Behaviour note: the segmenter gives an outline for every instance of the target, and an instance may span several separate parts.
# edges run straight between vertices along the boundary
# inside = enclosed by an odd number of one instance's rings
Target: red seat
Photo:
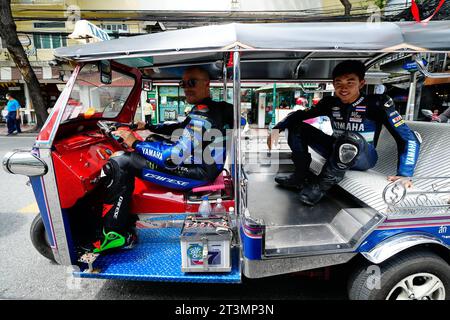
[[[225,189],[225,186],[223,174],[222,172],[213,182],[207,185],[199,187],[193,188],[192,191],[194,193],[209,191],[216,191]]]

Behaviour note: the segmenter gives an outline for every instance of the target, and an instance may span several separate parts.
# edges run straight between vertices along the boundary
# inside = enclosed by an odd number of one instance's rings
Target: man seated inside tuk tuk
[[[391,181],[396,181],[402,177],[412,177],[418,159],[421,140],[418,133],[411,131],[395,108],[393,100],[386,95],[374,94],[366,95],[362,94],[361,90],[365,84],[365,67],[362,62],[354,60],[347,60],[338,64],[333,70],[332,75],[335,95],[325,97],[314,107],[309,110],[299,110],[290,114],[284,119],[274,126],[273,130],[269,135],[267,143],[270,148],[279,131],[286,131],[288,144],[292,151],[292,157],[295,167],[295,172],[288,176],[276,176],[275,181],[282,187],[298,190],[301,202],[311,206],[317,204],[331,187],[343,179],[346,171],[350,169],[363,171],[374,167],[378,159],[376,146],[383,124],[397,142],[398,156],[397,175],[387,177]],[[327,116],[331,121],[333,132],[331,136],[302,121],[319,116]],[[326,159],[320,174],[316,176],[310,173],[309,169],[312,159],[308,149],[308,145]],[[406,188],[411,186],[410,180],[405,181]]]
[[[103,208],[103,238],[94,243],[94,252],[98,253],[109,249],[130,248],[135,242],[137,238],[133,227],[135,221],[129,214],[130,204],[134,188],[134,181],[137,176],[143,179],[172,189],[187,190],[213,182],[223,170],[226,155],[225,146],[226,130],[233,127],[233,107],[230,103],[213,101],[210,96],[210,77],[207,71],[198,67],[191,67],[184,71],[180,85],[184,90],[187,103],[194,105],[183,122],[168,124],[151,125],[143,122],[138,122],[137,130],[147,129],[156,134],[151,135],[144,141],[137,140],[131,131],[119,130],[112,133],[122,138],[126,145],[133,148],[135,152],[124,152],[120,155],[111,157],[102,170],[102,175],[105,179],[106,191]],[[171,140],[157,134],[172,136]]]

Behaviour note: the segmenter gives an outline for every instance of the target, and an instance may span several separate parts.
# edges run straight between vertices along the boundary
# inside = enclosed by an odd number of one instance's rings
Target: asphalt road
[[[233,285],[215,285],[158,283],[81,279],[72,277],[70,268],[52,263],[38,253],[32,245],[29,236],[29,230],[31,223],[37,212],[37,208],[31,187],[26,186],[27,177],[10,175],[6,173],[1,168],[0,173],[0,299],[94,299],[170,300],[175,299],[189,300],[202,299],[214,299],[285,300],[289,299],[312,300],[346,299],[346,282],[340,274],[332,272],[330,280],[311,279],[302,275],[288,275],[256,280],[244,279],[243,284]],[[1,136],[0,141],[0,160],[9,151],[15,148],[31,148],[34,141],[33,137],[18,136],[8,137]]]

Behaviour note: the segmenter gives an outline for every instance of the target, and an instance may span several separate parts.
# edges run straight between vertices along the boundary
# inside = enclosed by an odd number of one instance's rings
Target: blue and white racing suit
[[[337,97],[331,96],[325,97],[314,107],[307,111],[297,111],[290,114],[273,128],[282,130],[289,129],[288,142],[293,152],[293,158],[296,169],[296,173],[300,179],[304,177],[308,171],[311,160],[307,147],[310,146],[327,159],[331,158],[338,138],[355,132],[360,138],[359,153],[356,159],[348,169],[359,170],[366,170],[375,166],[378,158],[376,148],[382,125],[386,127],[397,143],[398,155],[397,175],[409,177],[413,175],[418,159],[420,148],[420,141],[416,134],[410,129],[396,110],[392,99],[386,95],[361,95],[354,103],[344,104]],[[328,135],[310,125],[302,122],[315,117],[326,116],[330,119],[333,130],[333,136]]]
[[[183,122],[171,124],[146,125],[147,129],[159,135],[152,135],[145,141],[136,141],[133,145],[135,152],[128,152],[116,157],[112,157],[102,169],[107,178],[105,182],[107,188],[104,204],[103,216],[105,220],[105,228],[109,231],[123,232],[130,224],[128,212],[132,194],[134,190],[134,178],[138,176],[147,181],[170,188],[180,190],[187,190],[210,183],[223,171],[226,154],[226,130],[233,128],[233,106],[225,102],[216,102],[208,97],[194,107]],[[170,139],[160,135],[170,136]]]
[[[143,169],[142,178],[149,181],[168,187],[176,189],[191,189],[212,182],[223,169],[226,153],[226,130],[233,127],[233,106],[225,102],[216,102],[208,98],[194,107],[183,122],[166,125],[151,125],[146,127],[152,132],[168,136],[172,136],[172,140],[156,138],[152,141],[136,142],[132,148],[149,162],[148,167]]]

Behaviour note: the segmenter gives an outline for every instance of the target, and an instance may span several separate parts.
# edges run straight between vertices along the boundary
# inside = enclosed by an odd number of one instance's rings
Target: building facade
[[[243,22],[317,21],[321,19],[348,18],[353,16],[357,19],[369,13],[369,7],[374,5],[377,1],[331,0],[293,0],[289,1],[273,0],[226,0],[204,1],[156,0],[149,1],[139,0],[117,0],[101,1],[79,0],[12,0],[11,5],[20,40],[41,85],[43,96],[50,111],[61,90],[71,73],[71,67],[57,62],[52,53],[58,47],[79,44],[81,41],[68,37],[74,30],[75,22],[81,19],[88,21],[104,31],[112,38],[123,37],[216,23]],[[7,51],[0,41],[0,107],[4,104],[4,94],[9,91],[13,93],[25,109],[22,113],[26,122],[34,122],[34,112],[32,104],[29,98],[27,87]],[[184,113],[184,107],[182,91],[171,86],[162,86],[151,92],[143,93],[141,104],[144,108],[139,111],[137,116],[143,118],[151,112],[154,120],[161,120],[172,117],[176,108],[178,114]],[[149,111],[152,107],[156,110]]]

